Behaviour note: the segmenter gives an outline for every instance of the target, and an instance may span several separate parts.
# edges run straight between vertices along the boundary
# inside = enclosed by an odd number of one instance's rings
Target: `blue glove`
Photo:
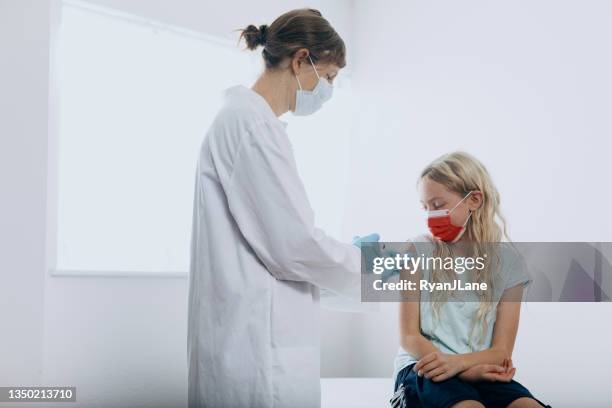
[[[363,247],[362,246],[362,243],[367,242],[377,242],[381,239],[378,233],[372,233],[370,234],[362,237],[358,236],[355,236],[352,241],[352,244],[359,248]]]
[[[364,243],[378,243],[380,239],[380,235],[377,233],[372,233],[365,236],[355,236],[353,239],[352,244],[361,249],[364,255],[365,261],[372,265],[374,258],[381,257],[394,257],[396,252],[386,251],[384,245],[361,245]],[[399,274],[399,270],[393,269],[395,270],[386,270],[380,275],[383,282],[385,282],[395,274]]]

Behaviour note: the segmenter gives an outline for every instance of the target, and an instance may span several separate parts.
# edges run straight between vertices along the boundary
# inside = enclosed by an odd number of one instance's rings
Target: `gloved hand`
[[[352,244],[359,248],[363,247],[362,246],[362,243],[367,242],[378,242],[380,238],[379,234],[377,233],[372,233],[370,234],[362,237],[358,236],[353,237]]]
[[[366,262],[371,266],[375,257],[394,257],[396,252],[392,251],[386,250],[384,244],[362,245],[364,243],[378,243],[380,239],[380,235],[377,233],[373,233],[363,236],[355,236],[353,239],[352,244],[361,249]],[[395,270],[386,270],[380,275],[383,282],[385,282],[395,274],[399,274],[399,270],[393,269]]]

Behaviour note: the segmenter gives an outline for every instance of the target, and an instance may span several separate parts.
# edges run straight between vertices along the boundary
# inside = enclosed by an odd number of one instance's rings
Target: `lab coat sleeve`
[[[291,145],[284,128],[263,122],[252,127],[242,140],[236,156],[232,173],[226,191],[230,211],[245,239],[258,257],[272,275],[283,280],[306,281],[354,300],[360,299],[360,251],[356,247],[336,241],[314,225],[314,215],[298,172]]]

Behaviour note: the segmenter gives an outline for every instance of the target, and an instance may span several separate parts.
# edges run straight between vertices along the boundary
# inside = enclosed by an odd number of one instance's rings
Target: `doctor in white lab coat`
[[[237,86],[227,90],[225,103],[217,115],[202,144],[196,173],[189,285],[188,322],[188,407],[226,408],[259,408],[268,407],[315,408],[320,406],[320,385],[319,304],[321,289],[347,298],[360,299],[360,256],[358,248],[334,240],[314,225],[314,215],[298,173],[285,123],[277,118],[288,110],[297,115],[308,115],[319,109],[332,94],[334,77],[345,64],[345,47],[342,39],[317,10],[293,10],[279,17],[269,26],[249,26],[241,33],[250,50],[263,45],[262,54],[266,68],[252,88]]]

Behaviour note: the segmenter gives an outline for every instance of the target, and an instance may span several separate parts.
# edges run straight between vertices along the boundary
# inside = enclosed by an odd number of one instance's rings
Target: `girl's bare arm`
[[[400,301],[399,318],[400,343],[402,348],[409,352],[413,356],[418,359],[422,357],[438,350],[432,343],[422,335],[420,328],[420,291],[406,291],[402,292],[402,303]],[[406,270],[400,272],[400,278],[416,282],[420,280],[420,271],[417,271],[412,275]]]

